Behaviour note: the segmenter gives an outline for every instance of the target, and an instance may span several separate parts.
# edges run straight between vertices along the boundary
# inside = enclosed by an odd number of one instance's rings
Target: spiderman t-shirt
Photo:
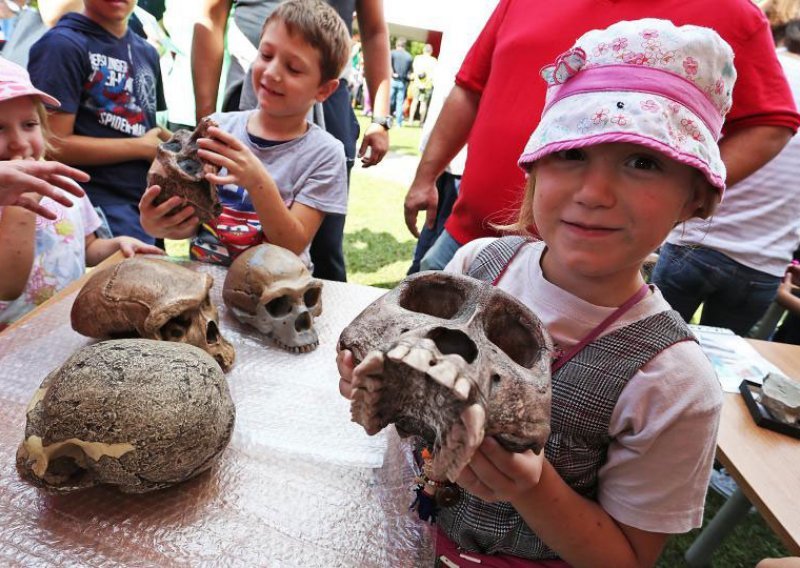
[[[78,13],[68,13],[32,47],[28,67],[34,85],[57,98],[62,103],[58,111],[75,114],[74,134],[99,138],[139,138],[156,126],[156,111],[166,109],[161,85],[158,52],[130,29],[119,39],[90,19]],[[145,160],[133,160],[114,164],[82,167],[92,178],[84,186],[93,204],[99,206],[138,203],[146,186],[146,176],[150,163]]]

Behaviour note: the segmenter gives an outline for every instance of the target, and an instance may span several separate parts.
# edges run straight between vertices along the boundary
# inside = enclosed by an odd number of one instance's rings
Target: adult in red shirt
[[[733,47],[738,78],[733,93],[733,106],[726,118],[720,150],[727,169],[727,185],[734,185],[774,157],[797,130],[800,120],[787,82],[775,54],[769,25],[761,10],[749,0],[717,0],[712,6],[704,0],[652,0],[567,0],[555,3],[536,0],[501,0],[465,59],[428,142],[405,200],[405,219],[410,232],[418,237],[417,214],[425,209],[429,227],[434,223],[438,196],[434,181],[468,140],[469,150],[457,201],[440,237],[422,260],[422,269],[442,269],[460,246],[476,238],[497,234],[491,224],[503,224],[514,220],[523,195],[524,177],[516,162],[543,109],[546,84],[539,75],[539,70],[552,62],[582,34],[594,28],[604,28],[617,21],[651,17],[667,19],[678,25],[692,24],[713,28]]]

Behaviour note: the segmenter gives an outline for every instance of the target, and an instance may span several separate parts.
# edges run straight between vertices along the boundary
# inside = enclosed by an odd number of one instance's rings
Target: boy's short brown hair
[[[320,53],[321,82],[325,82],[339,77],[349,58],[350,50],[350,35],[344,21],[332,7],[321,0],[287,0],[278,5],[262,26],[261,36],[270,22],[279,21],[286,26],[290,34],[299,33],[304,40]]]

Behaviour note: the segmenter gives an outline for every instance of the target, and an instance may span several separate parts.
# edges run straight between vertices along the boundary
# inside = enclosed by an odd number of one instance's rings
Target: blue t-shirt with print
[[[28,67],[34,85],[57,98],[61,103],[60,111],[75,114],[74,134],[100,138],[139,138],[156,126],[156,111],[165,108],[157,50],[129,29],[122,38],[118,38],[87,17],[76,13],[68,13],[32,47]],[[146,175],[151,163],[145,160],[131,160],[114,164],[80,167],[91,175],[91,180],[83,185],[94,205],[138,204],[146,185]]]

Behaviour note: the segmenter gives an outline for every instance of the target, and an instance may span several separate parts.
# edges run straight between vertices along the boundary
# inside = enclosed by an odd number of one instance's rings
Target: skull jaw
[[[432,368],[422,369],[421,358],[430,360],[433,354],[425,350],[398,348],[394,345],[386,355],[378,351],[371,351],[355,371],[353,380],[354,392],[351,410],[353,421],[362,425],[369,435],[373,435],[390,423],[395,423],[398,433],[403,436],[414,435],[421,437],[434,448],[433,473],[437,478],[454,481],[469,462],[483,439],[486,419],[483,407],[442,382],[430,373]]]
[[[289,321],[284,322],[276,319],[268,319],[260,315],[255,315],[231,306],[231,310],[236,318],[243,323],[251,326],[267,337],[279,347],[287,351],[295,353],[305,353],[315,350],[319,345],[319,338],[317,332],[313,327],[302,331],[296,331]]]

